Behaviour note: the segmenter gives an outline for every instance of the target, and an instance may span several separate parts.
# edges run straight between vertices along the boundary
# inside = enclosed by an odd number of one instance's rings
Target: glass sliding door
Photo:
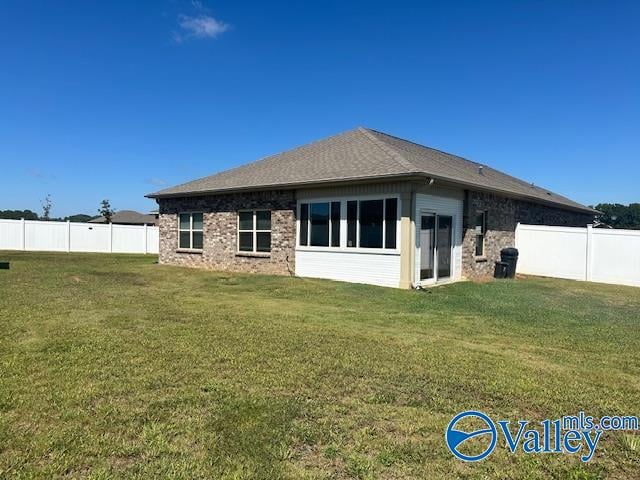
[[[437,252],[437,280],[448,279],[451,275],[452,245],[453,242],[452,233],[453,220],[451,216],[442,216],[438,215],[437,220],[436,250]]]
[[[420,217],[420,229],[419,233],[420,251],[420,281],[426,284],[449,279],[452,275],[453,227],[453,217],[445,215],[438,215],[434,213],[422,213]]]
[[[420,280],[431,280],[435,279],[435,244],[436,232],[435,228],[436,222],[436,218],[434,214],[424,214],[421,216],[420,237]]]

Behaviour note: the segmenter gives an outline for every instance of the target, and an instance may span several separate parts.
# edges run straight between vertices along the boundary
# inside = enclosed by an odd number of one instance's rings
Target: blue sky
[[[108,198],[116,209],[152,210],[156,205],[143,194],[203,176],[361,125],[383,131],[482,162],[585,203],[640,201],[640,3],[629,1],[378,2],[372,1],[273,2],[160,0],[154,1],[3,1],[0,5],[0,209],[40,209],[40,200],[50,192],[55,216],[95,212],[101,199]]]

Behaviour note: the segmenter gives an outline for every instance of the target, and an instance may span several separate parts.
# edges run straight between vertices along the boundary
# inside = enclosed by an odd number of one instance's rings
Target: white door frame
[[[433,266],[433,277],[429,279],[422,279],[418,278],[416,284],[423,286],[449,283],[454,280],[455,272],[455,241],[456,215],[445,213],[440,213],[434,210],[425,209],[421,209],[420,212],[419,224],[417,229],[418,233],[418,240],[420,237],[420,233],[422,229],[422,215],[426,216],[430,215],[434,216],[434,238],[433,253],[434,257]],[[450,271],[449,276],[442,280],[438,279],[438,237],[439,217],[451,217],[451,222]],[[416,255],[416,259],[419,263],[417,271],[421,272],[422,244],[420,244],[420,255]]]

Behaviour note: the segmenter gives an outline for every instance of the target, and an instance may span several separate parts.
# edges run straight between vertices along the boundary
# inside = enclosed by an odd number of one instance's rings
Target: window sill
[[[488,260],[486,256],[474,256],[474,259],[476,263],[487,262]]]
[[[270,258],[272,253],[268,252],[236,252],[235,256],[240,257],[245,257],[264,258]]]
[[[204,250],[200,249],[190,249],[178,248],[177,250],[176,248],[176,253],[198,254],[202,254]]]
[[[400,249],[392,249],[353,247],[321,247],[299,246],[296,247],[296,251],[315,252],[349,253],[369,254],[388,255],[400,255]]]

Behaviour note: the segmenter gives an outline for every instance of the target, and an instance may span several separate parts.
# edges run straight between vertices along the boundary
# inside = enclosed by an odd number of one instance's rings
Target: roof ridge
[[[369,129],[378,134],[385,136],[398,140],[423,148],[449,156],[462,160],[466,162],[474,165],[486,167],[487,165],[469,159],[461,156],[422,144],[400,137],[383,132],[373,129]]]
[[[363,127],[358,127],[357,130],[364,134],[367,139],[368,139],[381,150],[391,158],[399,163],[409,171],[406,173],[414,173],[418,171],[417,167],[398,152],[397,150],[381,141],[373,135],[370,129]]]

